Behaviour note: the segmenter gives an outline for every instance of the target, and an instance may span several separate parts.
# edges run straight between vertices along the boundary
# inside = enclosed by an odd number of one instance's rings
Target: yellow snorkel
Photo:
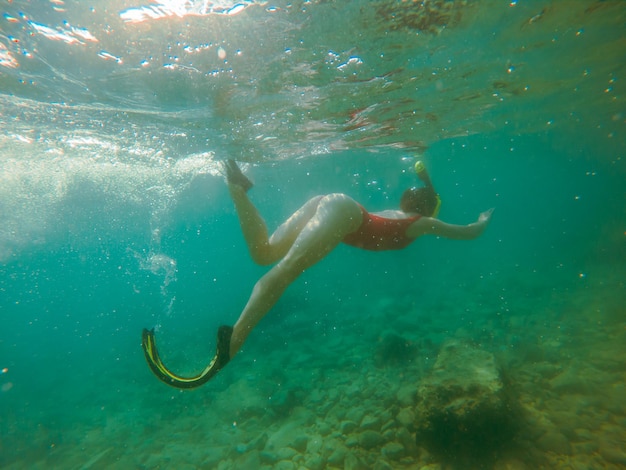
[[[418,177],[425,185],[430,187],[434,189],[428,173],[424,164],[421,160],[417,160],[414,166],[415,171]],[[436,206],[431,217],[436,218],[439,212],[441,205],[441,199],[437,193],[436,198],[437,202]]]

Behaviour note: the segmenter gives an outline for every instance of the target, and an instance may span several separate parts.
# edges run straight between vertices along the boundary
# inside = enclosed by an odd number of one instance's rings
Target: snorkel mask
[[[418,177],[426,186],[432,188],[434,192],[433,186],[428,173],[425,166],[421,160],[418,160],[415,164],[414,168],[416,173]],[[439,195],[435,193],[437,202],[435,208],[431,217],[436,218],[439,212],[441,205],[441,199]]]

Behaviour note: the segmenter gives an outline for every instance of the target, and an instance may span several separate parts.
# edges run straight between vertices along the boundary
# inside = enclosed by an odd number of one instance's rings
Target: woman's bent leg
[[[342,194],[332,194],[319,199],[315,214],[308,221],[293,242],[284,258],[258,281],[254,287],[250,298],[234,327],[230,345],[230,357],[234,356],[241,346],[251,331],[274,305],[288,286],[306,269],[325,257],[348,234],[356,230],[362,222],[362,212],[360,206],[352,199]]]
[[[265,222],[260,214],[248,197],[246,191],[241,186],[230,184],[229,190],[237,212],[242,232],[252,258],[256,263],[263,264],[262,261],[267,258],[269,249],[269,240],[267,228]]]
[[[321,196],[313,198],[306,203],[288,219],[269,237],[266,223],[254,205],[248,197],[246,191],[237,185],[228,185],[238,215],[242,232],[252,258],[258,264],[265,265],[273,263],[284,257],[299,234],[314,215]]]

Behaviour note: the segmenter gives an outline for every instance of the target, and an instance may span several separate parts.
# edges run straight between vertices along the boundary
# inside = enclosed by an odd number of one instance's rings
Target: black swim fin
[[[144,328],[142,336],[142,346],[146,360],[150,368],[157,378],[168,385],[182,389],[189,389],[199,387],[215,376],[230,360],[230,342],[233,330],[231,326],[222,326],[218,329],[217,340],[217,348],[215,356],[207,367],[198,375],[191,377],[181,377],[168,370],[160,358],[156,345],[154,333],[154,329],[148,330]]]
[[[226,175],[228,183],[238,185],[242,187],[246,193],[254,186],[251,180],[246,176],[243,173],[236,162],[235,160],[229,159],[224,162],[224,164],[226,171]]]

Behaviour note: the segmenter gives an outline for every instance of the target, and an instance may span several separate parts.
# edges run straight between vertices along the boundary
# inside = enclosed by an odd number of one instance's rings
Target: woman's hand
[[[490,221],[493,213],[494,212],[494,208],[489,209],[489,210],[482,212],[479,216],[477,221],[478,223],[487,225]]]
[[[491,220],[492,215],[494,210],[494,207],[488,210],[481,213],[480,214],[477,221],[473,224],[469,224],[474,226],[476,231],[476,236],[478,236],[483,233],[483,232],[487,227]]]

